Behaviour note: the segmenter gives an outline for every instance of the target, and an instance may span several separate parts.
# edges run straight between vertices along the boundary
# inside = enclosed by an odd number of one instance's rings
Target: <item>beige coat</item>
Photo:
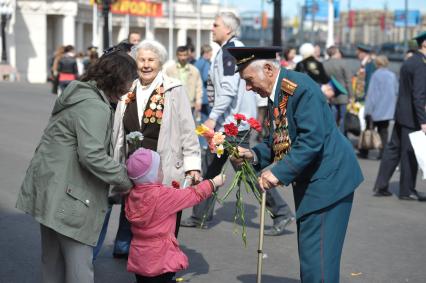
[[[162,122],[159,135],[157,150],[161,157],[162,167],[164,174],[164,184],[170,184],[174,180],[182,182],[184,178],[184,173],[193,170],[201,170],[201,154],[199,141],[195,133],[195,124],[193,119],[189,102],[184,89],[179,81],[165,76],[163,78],[163,84],[165,92],[164,97],[164,108]],[[126,154],[125,139],[125,134],[123,124],[123,116],[127,106],[124,102],[128,95],[122,97],[121,101],[118,103],[115,115],[112,140],[114,148],[114,159],[124,162]]]
[[[189,68],[189,72],[187,82],[182,82],[182,83],[186,90],[190,103],[191,107],[194,108],[196,104],[201,105],[202,101],[202,91],[203,93],[202,84],[202,80],[198,69],[189,63],[185,66]],[[172,78],[179,79],[179,76],[176,62],[174,62],[164,67],[164,71],[166,75]]]

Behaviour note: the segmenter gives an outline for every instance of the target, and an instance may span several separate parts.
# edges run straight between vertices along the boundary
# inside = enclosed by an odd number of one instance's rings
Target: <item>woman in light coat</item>
[[[108,193],[109,185],[114,185],[125,191],[134,186],[127,176],[126,168],[111,157],[111,140],[113,116],[112,103],[128,90],[137,74],[137,68],[133,59],[127,54],[115,51],[102,57],[91,67],[81,81],[72,81],[56,101],[49,121],[27,171],[18,197],[17,208],[31,215],[40,223],[41,231],[42,282],[55,283],[69,283],[94,282],[92,258],[92,249],[97,243],[108,206]]]
[[[387,68],[389,62],[386,56],[379,56],[375,59],[375,63],[378,69],[372,75],[369,85],[365,103],[365,114],[367,123],[372,123],[374,128],[376,128],[381,138],[383,146],[387,143],[389,122],[394,118],[398,87],[398,81],[395,74]],[[382,148],[379,153],[378,159],[380,159],[384,150]],[[368,154],[368,150],[364,152]]]
[[[159,42],[152,40],[145,40],[134,47],[131,54],[137,63],[140,75],[139,79],[135,82],[130,92],[121,99],[117,106],[114,122],[113,138],[114,150],[114,156],[116,160],[124,161],[130,153],[126,144],[126,135],[134,131],[140,131],[144,136],[141,146],[158,152],[161,157],[164,175],[164,184],[170,185],[172,181],[178,181],[182,183],[186,175],[190,175],[194,183],[200,182],[201,158],[199,141],[195,133],[195,124],[192,116],[191,107],[184,88],[180,81],[168,77],[160,70],[167,59],[167,51]],[[128,253],[131,237],[130,226],[124,215],[122,207],[119,227],[114,248],[114,257],[125,257]],[[180,220],[178,216],[176,235],[179,228]]]

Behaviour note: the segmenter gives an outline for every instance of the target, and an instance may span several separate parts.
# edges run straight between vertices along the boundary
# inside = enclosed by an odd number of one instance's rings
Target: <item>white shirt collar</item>
[[[273,89],[272,88],[272,93],[270,95],[269,99],[273,102],[274,102],[275,94],[276,89],[280,75],[281,70],[280,70],[276,78]]]

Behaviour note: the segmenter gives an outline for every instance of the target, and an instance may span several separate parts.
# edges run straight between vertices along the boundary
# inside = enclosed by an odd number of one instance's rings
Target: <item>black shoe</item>
[[[422,202],[425,201],[426,201],[426,194],[422,192],[415,191],[415,193],[414,193],[417,198],[417,200]]]
[[[368,159],[368,153],[363,153],[359,152],[358,154],[357,152],[357,156],[361,159]]]
[[[119,253],[113,252],[113,258],[120,259],[127,259],[129,255],[128,253]]]
[[[181,227],[194,228],[208,229],[208,225],[207,223],[203,223],[203,225],[191,217],[186,219],[185,219],[181,221],[180,225]]]
[[[380,197],[392,196],[392,193],[387,190],[389,189],[381,189],[377,190],[375,189],[373,190],[374,192],[373,196]]]
[[[399,198],[401,200],[412,201],[417,200],[416,196],[414,195],[407,195],[409,196],[405,195],[400,195]]]
[[[285,230],[285,227],[292,223],[295,219],[294,217],[288,217],[290,218],[286,218],[279,222],[273,225],[270,229],[266,229],[264,232],[264,235],[269,236],[278,236],[283,234]]]

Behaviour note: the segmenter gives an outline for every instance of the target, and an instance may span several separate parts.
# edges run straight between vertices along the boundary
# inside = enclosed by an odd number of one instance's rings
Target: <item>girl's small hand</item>
[[[225,182],[226,178],[226,176],[224,174],[220,174],[216,176],[212,179],[216,187],[217,188],[223,186]]]

